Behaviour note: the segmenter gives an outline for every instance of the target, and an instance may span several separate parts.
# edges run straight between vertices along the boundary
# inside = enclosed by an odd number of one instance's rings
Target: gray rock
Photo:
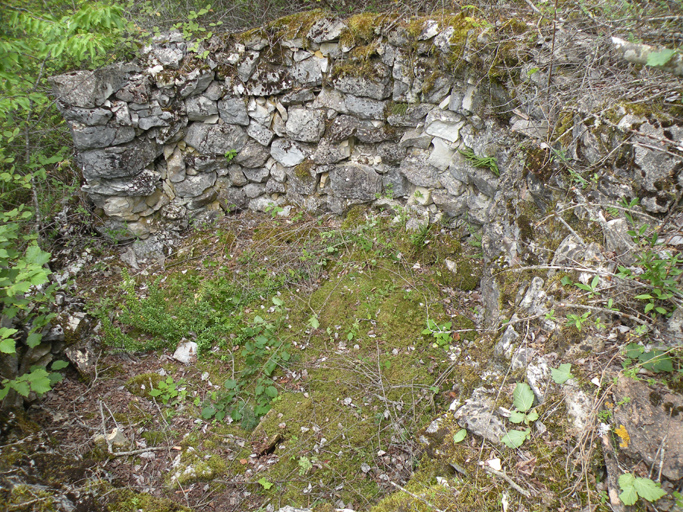
[[[366,74],[365,73],[361,76],[356,76],[345,74],[340,75],[333,79],[334,87],[341,92],[357,96],[371,98],[377,100],[382,100],[391,97],[392,87],[390,81],[390,71],[385,65],[379,62],[372,63],[373,69]]]
[[[255,71],[258,61],[259,56],[259,52],[254,51],[250,51],[245,54],[242,60],[239,64],[237,68],[239,77],[243,82],[247,82]]]
[[[287,175],[287,181],[289,185],[288,190],[288,196],[295,198],[295,202],[301,203],[304,199],[302,196],[308,196],[314,193],[317,187],[318,182],[317,177],[314,172],[304,170],[298,167],[284,169]]]
[[[318,86],[322,84],[323,80],[323,75],[321,67],[321,60],[317,57],[311,57],[296,63],[291,70],[291,75],[296,83],[302,86]]]
[[[311,106],[313,108],[327,108],[335,111],[339,113],[348,113],[348,110],[345,104],[345,99],[343,94],[334,89],[323,87],[322,89]]]
[[[519,335],[511,324],[506,329],[501,338],[496,344],[494,348],[494,356],[500,358],[509,360],[512,356],[514,345],[519,337]]]
[[[640,127],[639,134],[636,138],[635,151],[635,163],[639,168],[639,172],[634,173],[635,181],[643,188],[649,192],[658,192],[661,187],[666,187],[667,183],[672,180],[675,167],[680,164],[680,159],[667,152],[665,143],[658,141],[665,141],[669,138],[664,134],[664,129],[660,127],[655,127],[648,122]],[[683,142],[683,128],[680,134],[676,133],[675,139]],[[669,131],[674,132],[674,126]],[[650,211],[657,211],[653,207]]]
[[[345,99],[345,107],[348,112],[362,119],[373,119],[380,120],[384,119],[384,115],[386,106],[385,102],[363,97],[359,97],[348,94]]]
[[[264,183],[268,178],[271,172],[266,168],[262,168],[256,169],[244,169],[243,173],[248,180],[252,182],[259,183]]]
[[[152,53],[155,58],[162,66],[167,67],[171,69],[178,69],[181,62],[184,56],[183,51],[177,48],[155,48]]]
[[[264,146],[253,140],[249,140],[243,148],[234,159],[235,163],[239,164],[247,168],[253,168],[262,167],[270,157],[270,152],[269,148]]]
[[[225,92],[223,84],[214,80],[209,86],[204,93],[204,96],[213,101],[217,101],[222,98]]]
[[[283,106],[298,105],[306,103],[313,101],[316,97],[314,93],[311,89],[301,89],[289,92],[287,94],[283,95],[280,101]],[[313,104],[313,108],[319,108],[319,106]]]
[[[292,76],[287,68],[279,68],[271,66],[264,66],[258,68],[247,85],[247,91],[249,95],[256,96],[271,96],[280,94],[292,88],[293,82]]]
[[[181,97],[185,98],[192,95],[201,94],[210,85],[214,78],[214,72],[210,70],[202,70],[196,69],[191,72],[185,77],[186,81],[184,85],[179,86],[179,92]]]
[[[351,154],[351,146],[348,140],[337,144],[330,142],[329,139],[322,139],[318,145],[316,150],[312,156],[313,161],[318,164],[333,164],[349,158]]]
[[[369,144],[376,144],[387,141],[393,141],[397,139],[397,133],[390,127],[384,123],[377,121],[359,121],[355,136],[358,142]]]
[[[537,121],[539,120],[517,118],[511,125],[511,131],[519,133],[527,137],[537,139],[543,140],[547,137],[548,129],[548,124],[546,120]]]
[[[288,119],[286,123],[286,130],[289,137],[294,140],[304,142],[318,142],[322,136],[325,130],[325,121],[323,112],[319,110],[313,110],[301,107],[291,107],[288,112]]]
[[[127,81],[129,73],[139,70],[136,66],[129,64],[116,64],[106,66],[95,71],[76,71],[57,76],[50,79],[55,97],[64,104],[71,106],[86,108],[93,108],[102,105],[109,97],[120,89]]]
[[[265,193],[269,195],[276,193],[282,194],[286,192],[286,188],[285,184],[274,179],[267,180],[266,186]]]
[[[486,391],[482,388],[477,388],[473,393],[472,397],[466,401],[465,405],[457,409],[454,416],[458,423],[472,433],[481,437],[496,445],[500,443],[500,439],[507,433],[503,423],[500,418],[493,413],[494,405],[492,400],[486,395]]]
[[[676,481],[683,478],[683,452],[680,448],[683,444],[683,424],[679,411],[683,411],[683,398],[678,394],[670,392],[667,388],[655,385],[650,386],[647,382],[621,377],[614,391],[614,401],[619,405],[614,410],[614,425],[623,425],[630,437],[630,442],[625,446],[620,446],[620,451],[634,459],[655,467],[669,480]]]
[[[408,193],[408,182],[398,168],[391,168],[387,173],[382,176],[383,190],[384,194],[392,198],[400,198],[405,197]]]
[[[435,167],[444,172],[451,164],[456,150],[456,146],[438,137],[433,137],[432,142],[433,148],[429,156],[428,162]]]
[[[238,165],[233,165],[228,168],[228,175],[233,186],[240,187],[247,185],[248,181],[243,172],[242,168]]]
[[[155,127],[164,127],[169,126],[168,120],[172,119],[172,114],[165,112],[158,116],[152,116],[140,118],[137,124],[139,128],[145,131]]]
[[[242,210],[248,207],[249,201],[243,189],[241,188],[230,187],[219,190],[218,199],[222,209],[228,213],[237,210]]]
[[[332,143],[340,142],[349,138],[355,134],[360,122],[354,117],[345,115],[341,115],[335,118],[328,130],[326,138]]]
[[[544,402],[550,382],[551,370],[545,358],[540,357],[528,364],[525,371],[528,383],[534,393],[537,400],[541,405]]]
[[[433,136],[424,133],[421,128],[416,128],[405,132],[402,137],[399,144],[401,148],[408,148],[415,147],[421,149],[428,149],[432,142]]]
[[[615,253],[617,258],[626,265],[634,264],[635,258],[634,254],[636,246],[631,237],[627,232],[629,228],[626,220],[621,218],[605,222],[601,222],[601,225],[605,239],[605,248],[609,251]]]
[[[86,126],[96,126],[105,125],[113,115],[112,111],[102,108],[89,109],[77,107],[71,107],[68,109],[60,109],[60,111],[66,119]]]
[[[101,149],[90,150],[81,152],[77,155],[77,161],[83,172],[84,178],[89,181],[102,178],[110,179],[136,176],[146,167],[153,162],[157,155],[157,146],[154,141],[138,138],[128,144]]]
[[[76,149],[82,150],[102,148],[126,143],[132,141],[135,137],[135,129],[131,127],[122,127],[114,125],[85,126],[78,124],[71,124],[73,138]]]
[[[211,125],[203,123],[194,123],[189,126],[185,138],[185,142],[203,154],[224,155],[226,152],[234,150],[239,152],[243,149],[247,141],[248,137],[244,130],[238,126],[218,123]]]
[[[216,180],[216,174],[212,172],[210,173],[204,173],[186,177],[184,181],[174,184],[175,193],[181,197],[196,197],[200,195],[209,188],[213,186]]]
[[[252,211],[265,212],[269,211],[273,206],[278,204],[278,201],[277,201],[265,196],[261,196],[250,200],[248,204],[248,209]]]
[[[115,95],[116,98],[125,102],[142,104],[149,102],[150,92],[148,76],[141,79],[133,79],[121,88]]]
[[[208,172],[216,170],[219,166],[219,160],[212,155],[205,155],[189,154],[185,156],[185,162],[187,166],[192,168],[199,172]],[[218,157],[222,163],[224,157],[222,155]]]
[[[405,157],[406,153],[405,149],[398,144],[390,142],[383,142],[378,145],[377,152],[378,156],[381,158],[383,163],[394,165],[398,165]]]
[[[160,184],[160,174],[149,170],[144,170],[133,178],[127,178],[116,180],[106,180],[94,181],[82,187],[82,190],[90,194],[96,194],[108,196],[122,196],[126,197],[141,196],[148,196],[154,193],[157,188]]]
[[[429,164],[425,155],[420,155],[416,156],[410,156],[406,158],[401,162],[400,167],[401,172],[409,182],[417,186],[431,188],[436,188],[440,187],[440,183],[438,179],[438,169]]]
[[[218,193],[214,188],[209,188],[203,193],[195,198],[187,204],[188,210],[197,210],[203,208],[216,200]]]
[[[459,133],[461,128],[465,125],[465,120],[459,115],[453,112],[436,109],[432,109],[427,115],[425,123],[425,133],[444,139],[450,142],[454,142],[458,141],[460,137]]]
[[[261,196],[265,191],[265,185],[260,183],[249,183],[243,188],[244,194],[245,192],[246,197],[252,199]]]
[[[446,192],[440,191],[434,191],[432,194],[432,200],[438,207],[442,211],[449,217],[458,217],[464,215],[467,210],[467,204],[466,197],[463,196],[459,197],[454,197]]]
[[[247,129],[247,134],[255,140],[260,144],[264,146],[269,146],[272,140],[275,136],[275,133],[259,123],[255,121],[251,121]]]
[[[424,103],[408,106],[403,114],[392,114],[388,116],[387,120],[391,126],[409,127],[414,128],[418,126],[418,124],[424,122],[428,113],[435,108],[435,105]]]
[[[182,153],[179,148],[175,148],[173,152],[166,161],[167,173],[167,177],[173,184],[184,180],[186,168]]]
[[[330,185],[333,192],[338,198],[366,201],[370,201],[374,199],[375,195],[382,192],[382,177],[374,171],[371,167],[363,165],[337,165],[330,173]]]
[[[250,124],[250,120],[245,102],[242,98],[236,97],[228,97],[218,102],[217,106],[220,118],[227,124],[235,124],[244,126],[248,126]]]
[[[296,142],[285,139],[276,139],[271,146],[271,156],[277,161],[285,167],[293,167],[304,161],[307,156],[307,152],[298,144]]]
[[[333,41],[339,38],[339,37],[346,26],[341,20],[326,18],[322,18],[314,23],[307,34],[308,39],[315,43],[323,43]]]
[[[195,96],[189,98],[185,101],[187,116],[190,121],[205,121],[218,114],[218,109],[215,101],[211,100],[203,95]]]

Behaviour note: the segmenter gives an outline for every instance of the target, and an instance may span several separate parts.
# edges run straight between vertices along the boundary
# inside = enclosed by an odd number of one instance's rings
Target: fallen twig
[[[531,493],[521,487],[516,483],[508,476],[503,472],[498,471],[492,468],[483,465],[484,470],[504,480],[509,483],[511,487],[524,496],[528,498],[531,498]]]

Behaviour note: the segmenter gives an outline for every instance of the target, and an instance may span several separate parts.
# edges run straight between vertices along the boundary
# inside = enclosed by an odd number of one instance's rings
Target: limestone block
[[[302,107],[291,107],[288,112],[288,119],[285,126],[286,126],[287,135],[294,140],[304,142],[318,142],[321,138],[325,130],[325,119],[322,111],[309,109]]]
[[[222,124],[211,125],[203,123],[194,123],[189,126],[184,141],[202,154],[224,155],[227,151],[241,151],[245,145],[248,137],[244,129],[234,125]]]
[[[217,102],[217,107],[220,118],[227,124],[235,124],[245,126],[249,125],[250,121],[245,102],[242,98],[236,97],[228,97]]]

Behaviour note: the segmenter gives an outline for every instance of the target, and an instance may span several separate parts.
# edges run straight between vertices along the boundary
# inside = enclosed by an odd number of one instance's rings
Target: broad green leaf
[[[270,397],[270,398],[274,398],[277,397],[278,393],[277,389],[273,386],[268,386],[265,390],[266,395]]]
[[[54,371],[58,371],[68,367],[69,363],[65,361],[59,360],[57,360],[52,363],[51,368]]]
[[[26,341],[28,346],[31,348],[33,348],[39,345],[40,345],[42,338],[42,334],[33,332],[35,333],[33,333],[29,334]]]
[[[318,328],[320,324],[318,319],[317,316],[311,316],[308,322],[310,326],[314,329],[316,329]]]
[[[227,389],[235,389],[237,386],[237,384],[236,380],[232,379],[229,379],[224,382],[224,387]]]
[[[532,422],[535,422],[539,417],[538,413],[534,410],[531,410],[526,416],[525,422],[528,424]]]
[[[519,411],[524,412],[528,411],[533,404],[534,400],[534,396],[533,392],[528,384],[524,383],[517,383],[517,384],[513,393],[513,404]]]
[[[262,478],[258,480],[258,483],[266,490],[270,489],[274,484],[270,482],[264,477],[262,477]]]
[[[511,414],[509,419],[512,423],[517,424],[521,423],[525,420],[526,416],[525,414],[519,411],[513,411]]]
[[[623,491],[626,487],[633,486],[635,482],[635,477],[630,473],[627,473],[620,475],[618,479],[618,483],[620,487]]]
[[[30,390],[29,386],[27,382],[22,380],[23,381],[18,381],[10,382],[11,387],[15,389],[21,396],[26,397],[30,394]]]
[[[655,52],[650,53],[647,58],[647,65],[653,67],[666,65],[668,63],[675,53],[675,50],[667,49],[662,49],[662,50]]]
[[[560,365],[558,369],[551,368],[551,376],[553,380],[556,384],[562,384],[574,376],[571,373],[571,364],[566,363]]]
[[[216,415],[216,409],[212,406],[207,406],[202,409],[201,414],[204,419],[209,419]]]
[[[14,354],[16,351],[15,344],[15,340],[10,338],[8,338],[0,340],[0,353],[10,354]]]
[[[628,486],[624,489],[622,486],[623,492],[619,494],[619,497],[624,504],[628,506],[634,505],[637,500],[637,494],[635,488],[632,486]]]
[[[667,494],[667,493],[660,488],[655,482],[648,478],[636,478],[633,486],[640,497],[650,502],[653,502],[658,500]]]
[[[465,429],[460,429],[453,437],[453,442],[457,444],[464,440],[467,434],[467,430]]]
[[[523,431],[517,430],[513,430],[509,431],[506,435],[501,438],[501,442],[510,448],[515,449],[522,445],[530,432],[530,429]]]

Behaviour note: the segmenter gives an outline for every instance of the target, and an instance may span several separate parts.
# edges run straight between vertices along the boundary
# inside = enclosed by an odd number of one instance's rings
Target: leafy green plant
[[[571,364],[565,363],[560,365],[557,369],[551,367],[551,377],[556,384],[563,384],[574,376],[571,373]]]
[[[265,490],[269,490],[274,484],[269,481],[264,477],[263,477],[259,479],[258,482]]]
[[[589,292],[588,298],[593,298],[598,292],[597,288],[599,283],[600,278],[596,274],[593,278],[589,284],[575,283],[575,286],[582,290]]]
[[[619,476],[618,483],[622,491],[619,495],[619,497],[625,505],[630,506],[635,504],[639,497],[649,502],[654,502],[660,499],[667,494],[653,481],[649,478],[636,477],[630,473],[626,473]]]
[[[477,156],[471,148],[467,148],[463,150],[459,150],[459,153],[465,157],[474,167],[479,168],[484,168],[488,169],[492,172],[497,176],[500,176],[500,171],[498,167],[496,157],[487,157]]]
[[[185,400],[187,396],[186,382],[183,378],[176,382],[174,381],[173,377],[169,376],[164,380],[159,381],[156,388],[150,383],[151,388],[149,394],[153,397],[160,397],[164,404],[174,406]]]
[[[567,324],[576,326],[577,330],[581,331],[583,324],[587,321],[591,314],[589,310],[581,315],[571,313],[567,314]]]
[[[410,235],[410,241],[411,245],[417,249],[421,249],[427,245],[428,241],[427,239],[432,228],[432,224],[422,224],[415,233]]]
[[[534,395],[529,385],[525,383],[517,383],[513,395],[513,406],[516,408],[512,411],[509,419],[513,423],[518,424],[522,423],[528,425],[538,419],[538,413],[532,409],[534,401]],[[524,430],[510,430],[506,435],[501,438],[501,442],[510,448],[516,449],[523,444],[530,434],[531,430],[528,428]]]
[[[467,430],[465,429],[460,429],[453,437],[453,442],[456,444],[462,442],[465,438],[467,434]]]
[[[452,322],[446,322],[440,325],[432,319],[427,319],[426,324],[426,328],[422,330],[422,334],[427,336],[431,335],[435,340],[435,346],[441,346],[441,347],[449,345],[452,341],[452,334],[451,332]]]
[[[625,368],[630,368],[635,362],[645,369],[655,373],[664,372],[674,372],[673,359],[669,353],[658,349],[654,349],[646,352],[644,347],[635,343],[629,343],[624,350],[624,354],[626,358],[621,365]]]
[[[298,462],[299,469],[298,472],[300,476],[304,476],[306,474],[311,470],[313,466],[310,460],[306,457],[302,456],[303,457],[299,457]]]
[[[237,151],[234,149],[230,150],[228,150],[224,155],[227,161],[227,162],[231,162],[235,157],[237,155]]]

